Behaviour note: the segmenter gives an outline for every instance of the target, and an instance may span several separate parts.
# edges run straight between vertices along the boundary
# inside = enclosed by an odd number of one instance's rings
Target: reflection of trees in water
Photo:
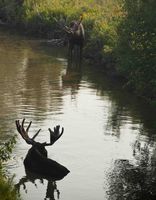
[[[0,53],[0,103],[1,107],[0,114],[0,120],[5,121],[5,125],[1,122],[0,128],[2,132],[14,129],[14,119],[19,118],[19,115],[29,115],[31,112],[31,118],[43,119],[48,116],[44,113],[49,112],[60,113],[62,105],[62,92],[60,74],[60,66],[57,61],[54,64],[52,56],[48,56],[42,52],[35,48],[35,43],[32,49],[31,43],[24,40],[20,40],[20,38],[16,38],[12,37],[9,39],[6,35],[4,39],[1,43],[0,46],[1,55]],[[13,120],[13,122],[10,121]]]
[[[117,105],[115,104],[117,103],[112,103],[108,113],[109,115],[108,114],[108,119],[106,129],[107,130],[110,132],[111,129],[111,131],[115,136],[119,137],[120,135],[120,131],[121,127],[123,124],[122,115],[123,117],[124,112],[124,108]]]
[[[111,130],[115,135],[119,136],[121,131],[121,127],[125,124],[126,120],[133,124],[133,128],[137,128],[140,133],[145,135],[149,135],[151,138],[151,134],[155,134],[156,130],[155,116],[156,110],[153,106],[151,106],[142,100],[143,99],[138,98],[130,92],[128,90],[128,92],[123,89],[123,85],[117,81],[114,77],[108,78],[104,71],[103,74],[99,69],[99,73],[95,68],[96,67],[90,67],[91,69],[90,68],[91,73],[87,73],[88,82],[94,83],[94,87],[97,91],[97,93],[96,93],[99,97],[105,101],[108,99],[109,106],[108,111],[108,117],[107,130]]]
[[[48,62],[48,58],[43,56],[39,56],[41,57],[33,58],[33,57],[28,59],[28,62],[27,67],[25,71],[26,78],[25,83],[24,100],[23,104],[26,105],[31,105],[35,108],[34,111],[40,112],[40,114],[44,113],[48,110],[52,112],[59,112],[59,111],[62,106],[62,93],[60,79],[60,65],[52,63],[50,59]],[[37,112],[36,114],[34,113],[35,116],[37,116]]]
[[[26,46],[23,47],[21,51],[17,43],[16,44],[17,41],[12,42],[10,38],[9,37],[3,39],[0,44],[0,138],[6,140],[4,139],[8,139],[7,137],[13,133],[14,125],[14,120],[16,117],[17,113],[17,109],[21,102],[21,96],[19,92],[19,88],[23,89],[23,85],[24,75],[22,72],[23,68],[23,64],[24,65],[22,61],[25,57],[26,51]],[[12,124],[11,120],[13,120]]]
[[[32,173],[31,173],[27,171],[26,174],[26,176],[22,177],[19,181],[15,186],[15,187],[18,191],[19,193],[21,189],[21,186],[23,186],[23,190],[27,193],[29,192],[27,189],[27,182],[28,184],[30,183],[34,184],[35,187],[37,187],[37,180],[39,180],[41,184],[45,184],[46,181],[47,183],[47,185],[45,193],[45,198],[43,199],[55,200],[60,198],[60,192],[57,188],[56,180],[51,179],[47,177],[45,177]]]
[[[148,143],[141,144],[139,141],[136,141],[133,146],[133,155],[136,160],[136,163],[132,163],[128,160],[116,160],[114,163],[114,167],[108,178],[109,184],[109,189],[107,192],[110,200],[154,200],[156,197],[156,189],[155,191],[156,183],[156,159],[155,154],[156,150],[153,145],[154,144]]]

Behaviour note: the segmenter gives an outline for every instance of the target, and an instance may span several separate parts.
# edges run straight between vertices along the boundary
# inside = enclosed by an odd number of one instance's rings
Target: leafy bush
[[[0,199],[3,200],[15,200],[19,199],[19,195],[18,197],[17,192],[15,189],[13,185],[13,180],[11,179],[7,179],[2,172],[2,162],[6,161],[10,158],[10,154],[12,151],[13,145],[14,145],[16,141],[15,138],[17,136],[12,137],[8,142],[7,142],[2,146],[0,148]]]
[[[125,10],[126,16],[123,20],[118,29],[119,41],[117,51],[118,59],[119,63],[118,68],[122,74],[123,72],[124,76],[126,76],[128,81],[127,84],[134,88],[141,96],[145,96],[146,98],[155,99],[156,97],[156,53],[155,55],[156,49],[156,11],[155,13],[156,1],[154,0],[146,0],[148,1],[140,0],[134,0],[133,2],[130,0],[125,0],[124,8]]]
[[[6,160],[10,159],[10,154],[12,151],[12,149],[14,145],[16,142],[16,136],[13,137],[8,141],[3,144],[4,145],[0,147],[0,164],[4,161],[8,161]]]
[[[13,188],[13,184],[12,179],[10,180],[3,178],[5,177],[1,175],[1,172],[0,175],[0,199],[3,200],[15,200],[19,199],[19,196],[18,196],[16,191],[14,187]]]

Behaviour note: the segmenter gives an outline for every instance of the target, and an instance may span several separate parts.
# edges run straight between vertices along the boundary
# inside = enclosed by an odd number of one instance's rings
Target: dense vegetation
[[[0,148],[0,199],[3,200],[17,200],[18,198],[18,197],[17,193],[13,185],[13,183],[12,179],[9,179],[5,177],[5,173],[2,172],[2,163],[10,158],[10,154],[12,151],[13,146],[15,142],[15,137],[14,137],[11,139],[2,146]]]
[[[116,44],[117,35],[116,34],[116,27],[119,22],[122,15],[121,5],[119,4],[119,0],[106,0],[102,1],[88,0],[84,1],[80,0],[73,1],[67,0],[25,0],[21,1],[13,0],[4,0],[1,4],[3,16],[1,13],[1,18],[6,21],[13,25],[20,27],[25,27],[26,32],[31,33],[39,34],[44,37],[52,38],[55,34],[55,32],[59,31],[59,27],[56,20],[60,21],[63,17],[66,21],[67,26],[71,20],[76,19],[78,20],[81,14],[83,14],[83,22],[85,27],[86,37],[86,55],[94,59],[100,63],[100,59],[108,59],[112,53],[113,49]]]
[[[155,64],[156,58],[155,51],[156,53],[156,14],[155,10],[156,2],[155,0],[95,0],[84,0],[86,1],[78,0],[73,1],[67,0],[0,0],[0,15],[1,19],[8,22],[13,25],[24,28],[29,33],[39,34],[41,36],[51,38],[55,36],[55,33],[60,31],[57,21],[65,19],[67,25],[72,19],[78,19],[82,13],[84,18],[83,21],[86,32],[85,56],[93,60],[95,63],[100,64],[104,67],[110,70],[115,67],[115,71],[126,78],[126,86],[129,86],[140,95],[152,100],[156,101],[156,68]]]
[[[156,100],[156,19],[156,11],[155,13],[156,1],[154,0],[125,0],[124,8],[127,16],[123,19],[118,28],[118,32],[119,38],[117,46],[117,55],[119,66],[120,72],[124,74],[127,78],[127,84],[134,88],[135,91],[140,95],[152,100]]]

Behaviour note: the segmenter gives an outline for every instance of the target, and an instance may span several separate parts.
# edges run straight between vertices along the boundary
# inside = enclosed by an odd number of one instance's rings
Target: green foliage
[[[10,180],[5,179],[4,176],[2,176],[1,172],[0,174],[0,199],[3,200],[15,200],[19,199],[19,195],[18,197],[17,192],[13,186],[13,182],[12,179]]]
[[[15,189],[13,185],[13,181],[14,180],[10,179],[5,178],[5,177],[1,170],[2,164],[2,162],[6,161],[10,158],[10,154],[12,151],[14,145],[16,141],[16,136],[13,137],[7,142],[2,146],[0,148],[0,199],[3,200],[15,200],[19,199],[19,195],[18,197],[17,192]]]
[[[16,24],[14,25],[20,24],[25,27],[27,32],[37,33],[46,37],[50,34],[55,31],[58,26],[56,22],[56,18],[59,21],[63,16],[66,21],[67,26],[72,20],[78,20],[81,14],[83,14],[83,21],[85,28],[86,36],[87,40],[86,51],[89,52],[91,48],[95,47],[95,51],[100,57],[106,54],[110,54],[113,50],[115,44],[116,38],[116,27],[122,15],[121,5],[120,0],[85,0],[87,1],[79,0],[74,1],[64,0],[23,0],[22,4],[18,5],[16,0],[4,0],[5,7],[6,19],[9,23]],[[100,41],[100,50],[98,45]]]
[[[155,13],[156,1],[154,0],[146,0],[148,1],[140,0],[134,0],[133,2],[130,0],[125,0],[124,8],[126,13],[127,13],[125,17],[120,25],[118,29],[119,41],[117,50],[117,54],[119,59],[119,69],[122,74],[127,77],[128,83],[131,87],[135,88],[136,92],[143,96],[147,98],[155,99],[156,89],[156,30],[156,11]]]
[[[22,16],[23,9],[21,5],[22,5],[22,0],[21,1],[19,0],[20,1],[14,0],[0,0],[0,7],[1,5],[0,10],[1,12],[0,17],[4,20],[10,22],[8,23],[16,24],[20,23]]]
[[[12,151],[13,147],[16,142],[16,136],[13,137],[8,141],[5,143],[4,144],[4,145],[0,147],[0,163],[4,162],[2,161],[6,161],[10,158],[10,154]]]

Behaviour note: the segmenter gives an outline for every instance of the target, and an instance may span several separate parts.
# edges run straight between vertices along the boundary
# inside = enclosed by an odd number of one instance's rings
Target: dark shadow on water
[[[20,191],[20,189],[23,185],[23,190],[27,193],[28,193],[26,185],[26,183],[33,183],[36,188],[37,186],[36,181],[39,180],[44,186],[45,182],[46,181],[47,181],[47,185],[45,193],[45,197],[44,200],[49,199],[49,200],[53,200],[60,199],[60,192],[57,187],[56,181],[61,180],[63,177],[59,179],[51,178],[53,177],[44,176],[34,173],[31,172],[27,170],[25,170],[26,174],[27,175],[23,176],[15,186],[15,187],[18,191],[19,193]],[[57,197],[54,196],[58,195],[57,196]]]

